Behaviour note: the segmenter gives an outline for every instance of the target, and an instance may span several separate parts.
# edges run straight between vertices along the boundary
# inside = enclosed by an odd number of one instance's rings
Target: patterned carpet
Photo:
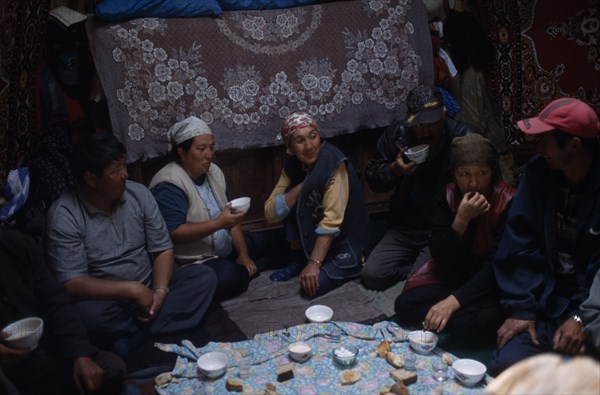
[[[36,136],[36,112],[35,93],[38,61],[45,35],[49,1],[45,0],[4,0],[0,6],[0,24],[2,28],[0,35],[0,164],[0,180],[4,180],[9,170],[20,166],[26,152],[30,139]]]
[[[497,49],[498,61],[492,76],[492,88],[496,102],[501,103],[501,113],[505,127],[510,129],[508,139],[514,151],[528,151],[533,147],[516,128],[515,123],[521,118],[536,114],[550,101],[560,96],[571,96],[582,99],[600,113],[600,13],[598,0],[575,0],[560,3],[559,7],[549,1],[523,0],[478,0],[479,10],[482,22]]]

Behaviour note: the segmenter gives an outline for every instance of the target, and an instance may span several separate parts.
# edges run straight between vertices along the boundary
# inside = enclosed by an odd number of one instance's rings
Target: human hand
[[[302,271],[300,275],[299,280],[304,291],[311,297],[316,295],[319,287],[319,283],[320,265],[313,261],[309,261]]]
[[[239,264],[245,267],[249,274],[249,276],[253,276],[257,272],[257,268],[254,261],[246,254],[242,255],[240,254],[236,259],[237,264]]]
[[[27,356],[32,350],[26,349],[22,349],[10,347],[0,342],[0,367],[9,367],[13,366],[17,364]],[[9,336],[9,334],[5,332],[0,332],[0,340],[1,340]]]
[[[560,352],[569,355],[574,355],[584,351],[585,339],[581,324],[570,317],[557,329],[553,338],[553,351]]]
[[[219,225],[219,229],[230,229],[235,226],[240,224],[247,212],[235,213],[231,213],[231,203],[227,203],[227,204],[217,218],[218,223]]]
[[[93,392],[99,389],[102,383],[103,373],[104,373],[101,367],[96,364],[90,357],[79,357],[74,360],[73,371],[73,380],[80,394],[83,394]]]
[[[415,172],[417,167],[417,163],[415,162],[405,160],[405,156],[404,153],[407,147],[398,147],[399,151],[396,156],[395,160],[391,164],[392,172],[398,176],[407,175],[411,175]]]
[[[153,297],[152,303],[149,310],[147,314],[142,314],[138,315],[138,320],[144,324],[148,324],[153,321],[156,317],[167,295],[167,290],[160,288],[155,290],[154,290],[152,295]]]
[[[497,340],[498,348],[503,348],[506,343],[516,335],[524,331],[528,331],[531,337],[532,341],[535,345],[539,345],[537,334],[535,326],[535,320],[524,320],[509,318],[504,321],[504,322],[497,332],[498,335]]]
[[[133,282],[134,290],[134,295],[133,302],[137,305],[138,309],[138,314],[137,319],[143,322],[148,320],[147,319],[150,315],[150,311],[154,303],[155,293],[142,284],[137,282]]]
[[[467,192],[463,197],[461,201],[457,210],[457,216],[467,223],[473,219],[486,212],[490,209],[491,205],[487,200],[485,196],[477,192]]]
[[[453,294],[433,305],[428,311],[424,321],[424,330],[434,330],[438,332],[443,331],[453,313],[461,307],[459,302]]]

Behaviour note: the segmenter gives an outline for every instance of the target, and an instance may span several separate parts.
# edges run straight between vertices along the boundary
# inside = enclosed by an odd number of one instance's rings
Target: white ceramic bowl
[[[438,339],[437,335],[435,333],[428,331],[416,330],[418,331],[413,331],[408,334],[408,338],[410,346],[417,352],[423,354],[428,354],[436,347]]]
[[[224,374],[227,368],[228,364],[228,359],[225,353],[219,352],[209,352],[204,354],[198,359],[197,364],[198,368],[203,374],[209,378],[216,378]]]
[[[248,211],[250,207],[251,199],[248,197],[240,197],[242,198],[238,198],[231,201],[231,207],[230,209],[232,213],[239,213]]]
[[[422,144],[410,148],[405,151],[405,155],[412,161],[418,163],[422,163],[426,160],[428,155],[429,145],[427,144]]]
[[[466,386],[472,386],[476,384],[481,381],[485,374],[487,370],[485,365],[478,361],[471,359],[457,359],[452,365],[454,372],[455,376],[459,382]]]
[[[310,345],[304,342],[296,342],[288,345],[288,351],[292,359],[298,362],[304,362],[310,358],[312,354],[312,349]]]
[[[311,322],[316,323],[320,323],[330,321],[333,315],[333,311],[330,307],[323,305],[313,305],[308,308],[305,312],[306,318]]]
[[[11,323],[1,331],[9,335],[3,339],[4,343],[13,348],[28,349],[33,350],[37,348],[40,339],[43,333],[43,319],[36,317],[30,317]]]
[[[358,353],[358,348],[352,345],[342,345],[332,350],[332,357],[336,363],[343,367],[347,367],[353,365],[356,361]]]

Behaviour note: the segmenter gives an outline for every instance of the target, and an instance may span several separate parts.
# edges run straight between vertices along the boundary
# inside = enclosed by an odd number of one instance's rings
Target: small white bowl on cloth
[[[308,308],[305,312],[305,316],[310,322],[317,323],[321,323],[330,321],[333,316],[333,311],[330,307],[323,305],[313,305]]]

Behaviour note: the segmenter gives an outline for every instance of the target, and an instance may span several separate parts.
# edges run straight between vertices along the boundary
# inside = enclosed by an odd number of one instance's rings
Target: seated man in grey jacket
[[[83,135],[74,147],[73,172],[77,184],[74,191],[62,194],[49,208],[46,233],[49,265],[59,281],[65,285],[91,335],[96,340],[115,341],[116,351],[123,356],[152,336],[170,334],[196,328],[212,300],[216,285],[214,270],[204,265],[192,265],[175,269],[171,240],[155,200],[149,190],[141,184],[127,180],[128,175],[125,162],[125,147],[112,136],[95,134]]]

